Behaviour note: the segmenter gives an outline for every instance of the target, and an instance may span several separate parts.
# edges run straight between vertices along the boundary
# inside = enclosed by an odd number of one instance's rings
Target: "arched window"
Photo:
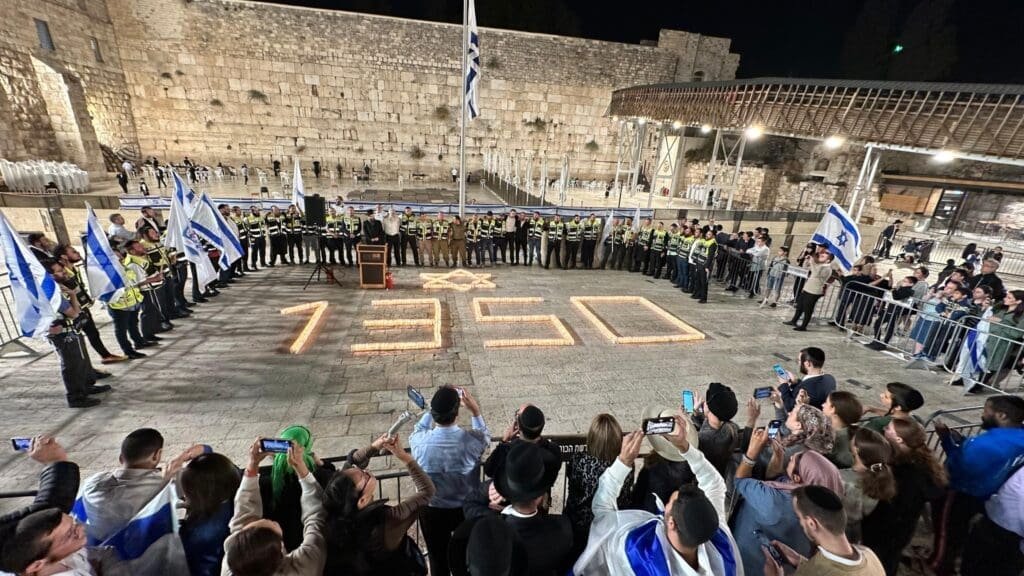
[[[702,70],[698,70],[693,72],[692,79],[693,82],[703,82],[705,78],[705,72]]]

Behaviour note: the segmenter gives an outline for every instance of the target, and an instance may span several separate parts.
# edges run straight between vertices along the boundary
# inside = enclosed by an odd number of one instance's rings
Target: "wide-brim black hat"
[[[545,467],[542,449],[535,444],[527,442],[516,442],[507,453],[504,465],[500,467],[494,480],[494,485],[499,494],[510,502],[519,502],[531,500],[547,493],[549,487],[545,480]]]

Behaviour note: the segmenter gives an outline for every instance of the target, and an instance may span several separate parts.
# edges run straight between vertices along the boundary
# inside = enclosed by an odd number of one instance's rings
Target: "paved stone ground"
[[[624,272],[551,270],[506,266],[489,269],[498,288],[465,292],[422,290],[418,272],[439,270],[407,268],[396,270],[397,288],[391,292],[359,290],[352,269],[339,274],[344,287],[319,283],[302,290],[311,269],[298,266],[265,270],[239,281],[217,298],[199,306],[191,320],[181,320],[149,358],[109,367],[116,377],[105,380],[115,388],[96,409],[72,410],[65,407],[56,360],[51,353],[32,360],[9,358],[0,361],[4,398],[0,437],[54,433],[87,474],[116,466],[119,441],[130,430],[148,425],[163,431],[171,455],[193,442],[205,442],[241,462],[252,439],[297,422],[311,426],[320,455],[341,455],[387,429],[399,411],[409,408],[405,386],[419,387],[427,397],[441,384],[468,386],[479,400],[492,433],[499,435],[520,403],[529,400],[546,410],[549,433],[584,433],[595,413],[610,412],[628,427],[638,425],[641,411],[647,404],[677,405],[682,388],[705,390],[707,382],[722,381],[734,387],[741,398],[749,397],[754,387],[773,383],[771,367],[776,361],[793,370],[798,349],[810,345],[823,346],[829,357],[826,368],[846,387],[872,402],[887,381],[902,380],[920,388],[928,400],[922,412],[981,403],[945,385],[940,376],[921,371],[905,371],[899,361],[844,341],[840,333],[824,327],[798,334],[779,324],[789,309],[759,309],[753,301],[726,297],[714,290],[710,304],[701,307],[662,281]],[[619,346],[611,343],[570,304],[569,297],[591,295],[642,295],[706,334],[704,342]],[[408,309],[409,314],[372,309],[372,299],[438,297],[442,304],[444,347],[440,350],[363,355],[350,353],[350,344],[377,341],[362,326],[363,320],[393,317],[425,318],[423,309]],[[488,305],[489,314],[556,314],[576,338],[574,347],[485,349],[484,339],[557,336],[546,324],[487,324],[475,322],[470,301],[477,296],[545,298],[536,305]],[[647,310],[632,304],[599,304],[594,309],[623,336],[670,331],[670,327]],[[281,316],[280,308],[317,299],[331,302],[327,317],[305,354],[291,355],[285,351],[306,320],[306,315]],[[0,491],[33,488],[39,466],[8,450],[0,450]],[[386,340],[430,338],[429,329],[387,331]],[[101,328],[107,345],[116,346],[109,324]]]

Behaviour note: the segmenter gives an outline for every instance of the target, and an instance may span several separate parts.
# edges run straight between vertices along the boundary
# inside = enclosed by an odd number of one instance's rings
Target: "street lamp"
[[[745,129],[744,134],[748,140],[754,141],[760,138],[763,134],[763,129],[759,126],[753,125]]]
[[[712,130],[712,126],[708,124],[703,124],[700,128],[700,132],[703,134],[709,134]]]
[[[941,150],[932,156],[932,161],[936,163],[943,164],[952,162],[955,158],[954,152],[947,150]]]
[[[840,148],[845,142],[845,138],[841,136],[837,135],[832,135],[827,138],[824,142],[825,148],[833,150]]]
[[[672,124],[673,129],[678,130],[682,127],[682,123],[681,122],[677,120],[678,121],[674,121]]]

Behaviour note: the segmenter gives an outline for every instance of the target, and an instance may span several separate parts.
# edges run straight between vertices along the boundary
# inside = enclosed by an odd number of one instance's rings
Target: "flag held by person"
[[[171,205],[165,241],[165,245],[173,248],[185,254],[185,258],[195,266],[196,279],[202,289],[218,278],[217,272],[214,268],[190,222],[191,208],[185,206],[187,202],[191,202],[189,195],[179,177],[172,172],[176,180],[176,184],[181,183],[181,187],[176,186],[171,196]]]
[[[468,14],[467,18],[468,34],[468,44],[466,48],[466,72],[464,96],[466,103],[466,113],[469,120],[474,119],[480,115],[478,101],[480,73],[480,51],[479,32],[477,26],[474,1],[468,0]]]
[[[45,337],[61,306],[62,300],[60,288],[49,272],[33,254],[24,240],[18,234],[4,215],[0,212],[0,246],[15,302],[15,309],[21,334],[26,337]]]
[[[305,213],[305,205],[304,201],[305,193],[304,186],[299,161],[295,156],[294,163],[293,179],[292,188],[293,186],[292,202],[301,212]]]
[[[635,210],[634,216],[633,217],[632,230],[635,234],[640,230],[641,226],[641,212],[638,204]]]
[[[242,257],[243,251],[240,241],[234,234],[207,194],[203,193],[197,202],[190,221],[192,228],[204,239],[215,246],[221,253],[219,263],[222,269],[226,269],[233,263]]]
[[[833,202],[826,211],[824,216],[811,239],[814,243],[825,246],[835,257],[836,261],[845,272],[849,272],[855,261],[860,258],[861,235],[856,224],[844,210]]]
[[[605,241],[613,232],[613,226],[614,212],[610,209],[606,216],[600,239],[597,248],[597,257],[599,261],[604,259],[606,255],[604,253],[605,245]]]
[[[182,543],[178,535],[179,523],[175,508],[178,499],[175,484],[170,482],[132,518],[126,526],[105,540],[101,545],[112,548],[122,562],[127,563],[134,574],[188,574],[188,567]]]
[[[86,203],[87,214],[86,233],[84,240],[86,271],[89,287],[98,300],[105,303],[118,298],[126,286],[125,276],[123,266],[111,247],[107,236],[100,225],[96,215],[90,205]]]

